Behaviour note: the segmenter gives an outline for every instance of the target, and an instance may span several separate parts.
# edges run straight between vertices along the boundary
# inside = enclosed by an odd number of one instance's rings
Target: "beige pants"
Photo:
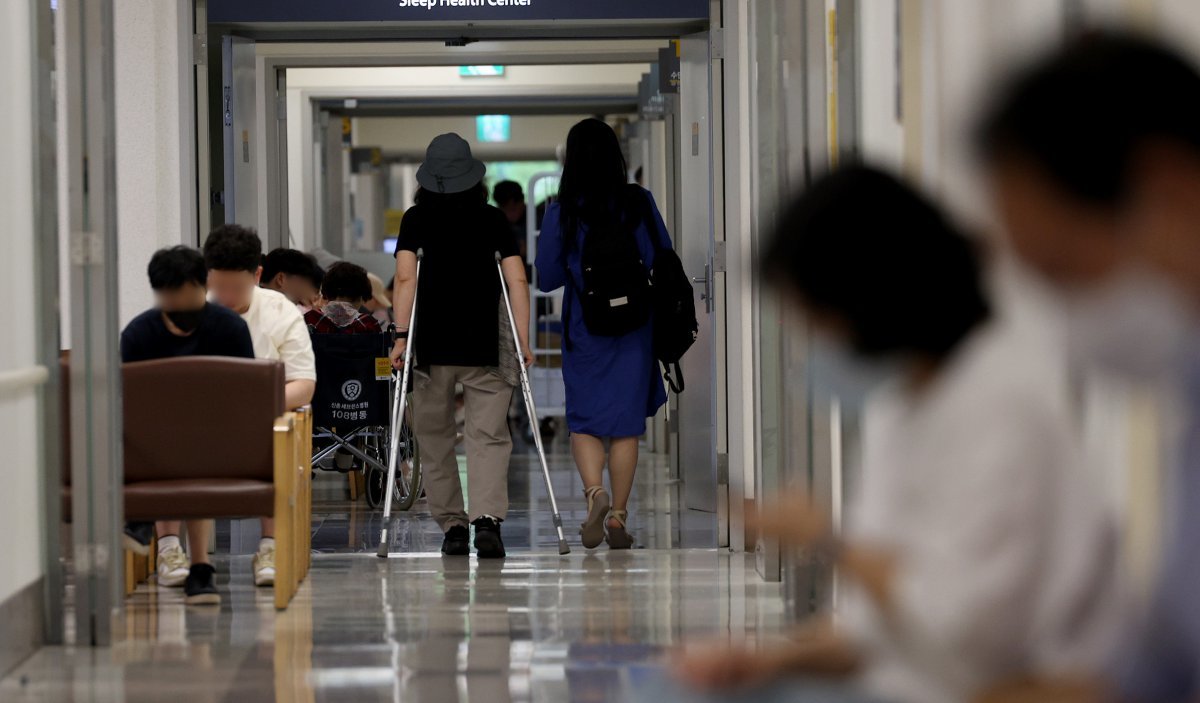
[[[464,525],[486,514],[504,520],[508,509],[508,470],[512,447],[507,415],[514,389],[500,378],[479,367],[431,366],[428,377],[417,382],[414,389],[415,428],[420,452],[427,500],[433,517],[444,531],[456,525]],[[465,436],[470,514],[466,512],[456,453],[455,391],[457,383],[463,385],[465,408]]]

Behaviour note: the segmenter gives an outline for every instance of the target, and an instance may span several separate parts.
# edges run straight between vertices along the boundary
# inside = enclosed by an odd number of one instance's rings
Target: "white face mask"
[[[864,357],[852,351],[844,344],[817,333],[814,337],[810,350],[809,367],[814,391],[819,395],[838,398],[844,407],[860,408],[874,392],[903,373],[901,361],[891,357],[876,359]]]
[[[1193,337],[1194,317],[1184,297],[1165,279],[1137,265],[1129,265],[1103,282],[1085,289],[1076,289],[1065,297],[1068,356],[1073,363],[1096,367],[1134,380],[1155,381],[1179,372],[1186,363],[1189,342]]]

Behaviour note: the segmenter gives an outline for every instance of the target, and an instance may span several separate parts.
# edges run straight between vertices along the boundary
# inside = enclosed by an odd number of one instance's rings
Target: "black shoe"
[[[190,571],[185,583],[185,603],[189,605],[220,605],[221,597],[215,585],[214,578],[215,568],[208,564],[195,564],[190,567]]]
[[[501,535],[500,521],[489,516],[484,516],[477,519],[472,523],[475,528],[475,536],[474,545],[477,550],[478,557],[482,559],[496,559],[505,558],[506,554]]]
[[[150,546],[153,540],[155,532],[155,525],[151,522],[129,522],[124,525],[123,540],[123,546],[127,550],[143,556],[148,556],[150,552]]]
[[[446,532],[441,551],[444,555],[451,556],[465,556],[469,555],[469,541],[470,537],[468,529],[464,526],[460,525],[455,525]]]

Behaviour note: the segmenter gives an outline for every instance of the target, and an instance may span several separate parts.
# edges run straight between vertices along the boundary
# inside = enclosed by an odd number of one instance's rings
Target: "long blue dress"
[[[594,336],[587,331],[577,290],[582,280],[581,254],[588,227],[580,224],[576,244],[567,255],[559,204],[554,202],[546,209],[536,260],[539,288],[546,293],[565,286],[564,321],[565,325],[563,371],[565,384],[567,421],[571,433],[618,438],[642,436],[646,429],[646,418],[654,416],[667,398],[652,347],[652,322],[623,337]],[[644,261],[652,268],[656,252],[651,237],[657,237],[661,248],[670,249],[672,244],[664,222],[651,195],[646,191],[654,223],[640,225],[635,234]]]

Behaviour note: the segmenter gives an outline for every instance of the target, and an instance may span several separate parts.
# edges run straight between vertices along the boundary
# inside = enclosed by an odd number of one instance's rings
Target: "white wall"
[[[636,86],[649,66],[645,64],[582,64],[578,65],[507,66],[504,78],[462,78],[456,66],[337,68],[300,68],[288,70],[288,184],[289,224],[293,245],[302,249],[308,248],[311,234],[315,231],[316,213],[315,169],[313,139],[315,132],[308,97],[344,98],[518,94],[603,95],[619,90],[636,94]],[[365,140],[356,138],[357,143],[376,146]]]
[[[0,221],[4,222],[4,233],[0,238],[4,252],[0,260],[0,322],[5,338],[0,347],[0,374],[28,369],[36,363],[37,323],[34,306],[27,303],[35,297],[35,277],[33,163],[33,113],[37,104],[33,90],[31,2],[0,2],[0,84],[0,112],[6,116],[0,144]],[[42,524],[39,479],[41,460],[38,442],[38,416],[35,387],[23,387],[7,393],[0,386],[0,440],[5,448],[4,490],[0,491],[0,534],[4,534],[3,566],[0,570],[0,603],[43,576],[40,531]]]
[[[185,217],[191,204],[184,200],[185,186],[193,176],[190,155],[183,149],[182,119],[192,107],[191,88],[180,80],[181,70],[190,68],[190,46],[180,46],[180,27],[190,19],[180,13],[192,3],[178,0],[116,0],[114,8],[117,184],[120,319],[122,325],[154,304],[145,269],[153,252],[162,247],[182,243],[195,244],[190,224]]]
[[[903,130],[898,109],[899,50],[896,29],[898,8],[896,0],[878,0],[859,4],[857,46],[859,66],[860,94],[860,148],[866,161],[900,170],[904,160]]]

